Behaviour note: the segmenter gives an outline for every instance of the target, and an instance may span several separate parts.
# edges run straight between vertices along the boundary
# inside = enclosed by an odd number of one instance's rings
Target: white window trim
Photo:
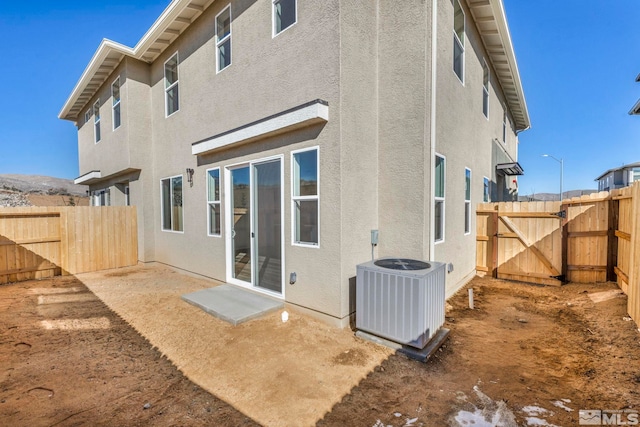
[[[483,203],[489,203],[491,202],[490,185],[491,182],[489,178],[485,176],[483,176]],[[487,199],[486,201],[484,197],[485,195],[485,191],[484,187],[486,181],[487,185],[487,189],[486,196],[487,194]]]
[[[223,45],[228,39],[231,52],[233,50],[232,45],[233,41],[231,40],[232,30],[232,17],[230,3],[227,7],[222,9],[215,17],[215,27],[216,49],[216,74],[219,73],[227,68],[232,65],[233,61],[233,56],[231,56],[231,60],[228,65],[221,69],[219,61],[220,57],[219,50],[221,45]],[[229,12],[229,21],[230,19],[229,28],[229,34],[221,40],[217,40],[218,32],[218,16],[224,13],[228,8]]]
[[[94,132],[94,143],[97,144],[102,140],[101,136],[102,132],[100,132],[100,139],[98,139],[98,135],[97,134],[96,129],[101,128],[101,117],[100,113],[96,114],[96,105],[98,109],[99,112],[100,106],[100,99],[98,99],[93,105],[93,110],[94,120],[93,124]]]
[[[91,108],[89,108],[85,113],[84,117],[85,121],[85,124],[90,122],[91,114]]]
[[[438,153],[435,153],[435,157],[441,157],[444,161],[444,171],[443,175],[444,183],[444,197],[439,197],[434,195],[435,202],[442,201],[442,237],[439,241],[435,239],[435,234],[433,237],[435,245],[440,244],[445,242],[446,232],[446,173],[447,169],[446,162],[446,156],[442,155]],[[435,168],[435,158],[432,167]],[[435,210],[433,214],[435,217]],[[435,227],[433,231],[435,232]]]
[[[205,189],[206,193],[205,197],[207,201],[207,235],[210,237],[222,237],[222,230],[224,225],[222,219],[222,209],[221,205],[222,193],[222,174],[219,166],[214,168],[210,168],[205,171],[206,183]],[[209,201],[209,172],[214,170],[218,170],[219,188],[219,197],[217,201]],[[210,206],[214,205],[217,204],[221,207],[219,208],[220,216],[220,234],[214,234],[210,232],[211,212]]]
[[[455,30],[455,16],[454,18],[454,27],[453,29],[454,39],[460,46],[462,50],[462,68],[461,77],[457,75],[457,74],[452,66],[452,70],[456,76],[463,86],[465,85],[465,77],[466,65],[465,58],[466,60],[465,49],[465,45],[459,38]],[[463,34],[466,34],[466,15],[459,0],[453,0],[457,2],[463,15]],[[455,4],[454,6],[454,14],[455,12]]]
[[[298,20],[298,1],[294,0],[295,4],[295,21],[289,26],[280,32],[276,33],[276,4],[280,2],[280,0],[272,0],[272,39],[283,33],[297,24]]]
[[[180,103],[179,88],[178,91],[178,107],[175,111],[168,115],[168,105],[167,101],[168,97],[168,93],[173,87],[178,86],[179,80],[179,58],[178,51],[177,51],[172,55],[164,62],[163,67],[164,79],[163,77],[164,96],[164,100],[165,118],[169,117],[180,111]],[[178,76],[175,82],[168,87],[166,87],[166,64],[175,57],[176,59],[176,72]]]
[[[490,93],[489,88],[490,90],[491,72],[489,66],[485,59],[483,59],[483,79],[484,81],[484,70],[486,67],[487,73],[487,82],[486,87],[483,80],[483,115],[489,120],[490,114]],[[484,97],[486,97],[487,106],[486,115],[484,111]]]
[[[320,150],[319,146],[310,147],[291,151],[291,203],[291,244],[294,246],[320,249],[321,233],[320,190]],[[294,155],[299,153],[317,150],[316,162],[317,161],[316,169],[317,173],[317,191],[315,196],[294,196],[295,181],[294,170]],[[317,201],[318,214],[317,212],[318,244],[296,242],[295,239],[296,224],[295,217],[296,201],[314,200]]]
[[[161,231],[170,233],[183,234],[185,229],[184,212],[184,178],[182,174],[166,177],[160,179],[160,197],[161,227]],[[183,215],[183,227],[182,231],[179,231],[171,229],[164,229],[164,210],[162,204],[163,199],[162,186],[162,181],[169,179],[171,184],[171,179],[181,177],[183,184],[183,203],[182,207]],[[170,184],[171,198],[171,203],[173,200],[173,188]],[[173,226],[173,217],[172,219],[172,228]]]
[[[113,102],[112,105],[112,130],[114,131],[118,129],[122,126],[122,112],[120,108],[120,123],[117,128],[115,125],[115,117],[116,107],[121,105],[121,94],[120,92],[120,98],[117,102]],[[111,87],[111,92],[112,100],[114,100],[113,93],[113,88],[114,84],[118,83],[118,89],[121,93],[120,76],[119,76],[112,82]]]
[[[471,221],[472,213],[471,208],[472,176],[472,172],[470,168],[466,167],[465,168],[465,213],[466,213],[467,206],[468,204],[469,214],[467,218],[465,218],[465,230],[464,235],[471,235],[471,227],[472,219]],[[467,200],[466,189],[466,178],[467,170],[469,173],[469,197]]]

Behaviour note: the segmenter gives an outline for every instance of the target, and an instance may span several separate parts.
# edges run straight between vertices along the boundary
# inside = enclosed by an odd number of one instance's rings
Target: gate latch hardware
[[[562,210],[560,211],[555,213],[551,213],[551,215],[556,216],[560,218],[566,218],[566,210]]]

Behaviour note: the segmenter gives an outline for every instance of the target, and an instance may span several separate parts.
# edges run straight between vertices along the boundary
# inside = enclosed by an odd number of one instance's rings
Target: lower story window
[[[464,211],[465,215],[464,232],[465,234],[469,234],[471,230],[471,170],[465,167],[465,200]]]
[[[109,206],[111,205],[110,200],[110,189],[105,189],[101,190],[95,191],[93,193],[92,201],[92,205],[95,206]]]
[[[297,151],[292,154],[292,199],[293,213],[292,217],[293,225],[293,243],[302,245],[315,246],[319,246],[319,184],[318,167],[319,161],[318,148]]]
[[[207,192],[208,214],[208,234],[212,236],[221,236],[220,188],[220,169],[218,168],[207,170]]]
[[[161,180],[161,198],[162,220],[162,230],[182,232],[183,230],[183,209],[182,186],[182,176],[176,176]]]
[[[445,222],[445,157],[436,154],[435,161],[435,190],[434,194],[435,198],[434,211],[434,218],[435,222],[434,237],[435,242],[444,242]]]
[[[483,202],[490,202],[490,185],[488,177],[484,177],[483,180]]]

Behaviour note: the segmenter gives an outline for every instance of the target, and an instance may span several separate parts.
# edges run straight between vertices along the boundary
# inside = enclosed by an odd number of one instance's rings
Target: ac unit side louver
[[[445,263],[431,262],[397,258],[384,258],[358,265],[356,281],[356,328],[401,344],[422,349],[437,332],[444,323],[445,311]]]

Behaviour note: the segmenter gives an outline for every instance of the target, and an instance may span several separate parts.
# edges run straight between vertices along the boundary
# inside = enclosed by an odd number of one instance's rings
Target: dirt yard
[[[640,334],[635,324],[626,317],[626,297],[617,293],[615,284],[567,285],[560,288],[542,287],[478,278],[471,283],[475,294],[475,310],[469,310],[466,290],[453,297],[445,326],[451,329],[450,339],[427,365],[394,354],[368,372],[367,376],[317,421],[321,426],[392,426],[543,425],[577,426],[579,409],[640,409]],[[0,424],[14,426],[128,425],[212,425],[229,426],[265,424],[264,420],[252,419],[234,408],[234,402],[222,401],[190,381],[141,335],[89,291],[82,282],[72,276],[50,280],[26,282],[0,286]],[[362,348],[332,358],[336,366],[319,366],[316,372],[302,373],[314,378],[345,367],[361,369],[369,357]],[[255,398],[254,406],[272,405],[268,393],[263,399]],[[262,329],[264,341],[270,342],[269,328]],[[327,346],[333,333],[327,329]],[[251,328],[254,321],[244,324],[244,328]]]

